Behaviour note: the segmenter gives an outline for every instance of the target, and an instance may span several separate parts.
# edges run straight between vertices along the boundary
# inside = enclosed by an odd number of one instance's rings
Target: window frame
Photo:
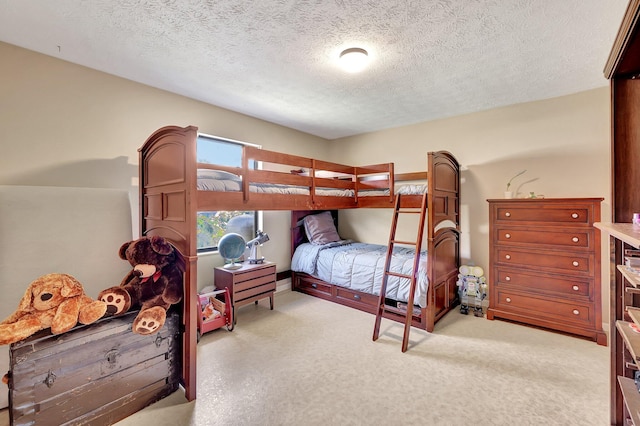
[[[213,143],[218,142],[242,146],[249,146],[261,149],[261,145],[251,143],[217,136],[203,133],[198,133],[198,139],[202,138],[211,140]],[[262,211],[251,211],[254,215],[253,220],[253,233],[255,234],[260,228],[262,221]],[[218,246],[202,247],[196,247],[197,254],[208,253],[218,253]],[[261,169],[261,165],[259,162],[255,162],[253,167],[257,169]],[[198,211],[195,213],[199,216],[200,213],[206,211]],[[242,156],[239,159],[240,166],[242,162]],[[197,228],[196,230],[196,235],[200,234]],[[218,210],[215,212],[224,211],[229,211],[227,210]],[[250,211],[251,210],[246,210],[242,212]],[[199,159],[196,160],[200,163]]]

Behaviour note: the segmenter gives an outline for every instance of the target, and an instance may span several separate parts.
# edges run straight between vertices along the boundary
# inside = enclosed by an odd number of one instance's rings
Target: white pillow
[[[310,243],[320,245],[338,241],[341,239],[337,232],[331,212],[327,211],[317,214],[309,215],[304,218],[304,222],[305,232]]]

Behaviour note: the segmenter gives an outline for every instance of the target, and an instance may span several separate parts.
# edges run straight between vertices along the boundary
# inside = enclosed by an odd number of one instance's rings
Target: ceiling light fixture
[[[362,71],[368,65],[369,61],[368,52],[364,49],[355,47],[353,48],[349,48],[341,52],[340,57],[340,64],[345,71],[352,73],[356,73]]]

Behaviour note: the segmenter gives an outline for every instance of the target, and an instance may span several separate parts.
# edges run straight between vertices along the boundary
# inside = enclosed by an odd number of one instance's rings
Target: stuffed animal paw
[[[133,322],[132,329],[136,334],[147,335],[157,332],[164,324],[166,319],[166,311],[163,307],[155,306],[151,308],[141,310]]]
[[[98,298],[101,301],[106,304],[106,315],[111,316],[116,316],[127,312],[131,306],[131,298],[128,292],[122,287],[116,286],[104,290],[99,293]]]

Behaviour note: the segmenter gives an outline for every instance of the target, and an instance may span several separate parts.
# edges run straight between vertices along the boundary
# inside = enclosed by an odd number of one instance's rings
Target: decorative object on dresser
[[[593,223],[600,220],[600,204],[603,198],[557,198],[544,199],[488,200],[490,208],[490,259],[488,319],[502,318],[591,338],[601,345],[607,345],[607,338],[602,329],[600,236],[593,227]]]
[[[273,310],[274,302],[274,295],[276,288],[276,265],[272,262],[266,261],[259,264],[252,264],[246,263],[242,264],[240,268],[231,270],[219,267],[214,268],[214,273],[215,287],[219,290],[228,288],[231,295],[230,303],[233,310],[233,318],[236,319],[235,308],[241,306],[254,302],[257,304],[259,300],[268,297],[270,301],[270,309]]]
[[[10,419],[12,425],[51,425],[74,424],[111,425],[178,390],[181,370],[180,337],[180,318],[177,312],[170,312],[167,316],[164,327],[156,334],[143,336],[132,332],[131,325],[138,312],[133,311],[119,317],[104,318],[88,326],[79,326],[61,335],[53,335],[47,330],[40,331],[27,339],[11,345],[9,391]]]

